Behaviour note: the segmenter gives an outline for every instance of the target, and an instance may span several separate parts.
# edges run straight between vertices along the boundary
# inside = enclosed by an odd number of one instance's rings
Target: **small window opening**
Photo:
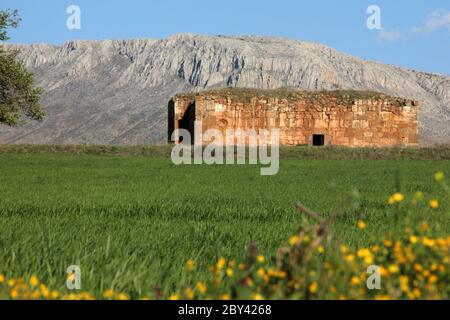
[[[313,135],[313,146],[324,146],[325,144],[325,136],[323,135],[315,135],[317,134]]]

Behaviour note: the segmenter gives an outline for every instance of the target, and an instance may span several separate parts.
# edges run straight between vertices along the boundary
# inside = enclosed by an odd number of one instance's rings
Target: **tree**
[[[16,50],[5,50],[0,44],[0,123],[7,124],[13,126],[21,123],[23,118],[25,117],[37,120],[41,120],[44,115],[43,109],[39,102],[43,89],[34,87],[34,76],[26,70],[25,65],[17,57],[20,51]],[[17,11],[5,10],[7,11],[0,11],[0,43],[9,40],[7,32],[9,28],[17,28],[21,20]]]

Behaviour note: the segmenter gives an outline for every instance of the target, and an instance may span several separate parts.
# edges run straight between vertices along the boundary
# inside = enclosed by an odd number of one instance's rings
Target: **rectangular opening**
[[[172,143],[175,141],[173,140],[172,139],[172,135],[175,129],[174,120],[175,122],[175,114],[174,101],[172,100],[169,101],[168,112],[168,143]]]
[[[314,134],[313,137],[313,146],[324,146],[325,144],[325,136],[323,135],[318,134]]]
[[[179,120],[175,119],[175,103],[173,99],[169,101],[168,110],[168,128],[167,126],[168,143],[179,143],[183,142],[182,136],[172,138],[176,126],[179,129],[183,129],[188,131],[191,137],[191,143],[194,143],[194,135],[195,127],[194,129],[195,119],[195,102],[191,102],[187,107],[184,113],[182,118]]]
[[[179,129],[184,129],[188,131],[189,131],[191,138],[191,143],[194,144],[195,139],[194,135],[195,131],[195,103],[190,103],[181,120],[179,120],[178,125],[179,125]],[[180,143],[183,142],[181,137],[180,136],[179,141]]]

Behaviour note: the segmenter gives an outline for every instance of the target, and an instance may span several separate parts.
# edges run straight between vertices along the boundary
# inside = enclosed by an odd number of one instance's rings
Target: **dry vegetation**
[[[442,145],[440,146],[406,147],[386,148],[354,148],[337,146],[315,147],[306,146],[286,147],[281,147],[280,152],[281,159],[341,160],[397,160],[401,159],[406,160],[450,160],[450,145]],[[166,158],[170,157],[173,145],[124,146],[98,145],[31,145],[23,144],[21,145],[0,145],[0,154],[44,154],[89,155],[130,156],[157,157],[162,157]]]
[[[204,90],[197,93],[183,93],[176,96],[187,98],[193,100],[196,95],[205,96],[212,96],[225,97],[241,101],[248,102],[255,98],[268,99],[266,98],[291,100],[305,99],[313,103],[319,103],[326,98],[334,99],[340,104],[353,104],[355,100],[364,99],[381,99],[388,100],[395,105],[402,106],[406,100],[405,98],[391,96],[381,93],[373,91],[355,90],[328,90],[312,91],[287,88],[280,88],[271,90],[248,88],[229,87],[225,88],[220,88]]]

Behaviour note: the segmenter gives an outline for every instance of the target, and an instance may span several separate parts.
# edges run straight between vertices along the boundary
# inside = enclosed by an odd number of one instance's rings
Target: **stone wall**
[[[271,129],[278,128],[280,132],[280,144],[285,145],[300,145],[313,144],[313,135],[323,135],[325,145],[366,146],[401,146],[418,145],[418,119],[419,103],[415,101],[393,97],[371,92],[344,92],[340,91],[314,92],[265,90],[221,89],[223,90],[208,91],[193,95],[179,95],[174,98],[175,112],[175,128],[180,127],[180,123],[190,106],[195,109],[195,116],[191,116],[189,121],[202,120],[204,133],[207,129],[220,129],[224,135],[226,129],[239,129],[248,130]]]

